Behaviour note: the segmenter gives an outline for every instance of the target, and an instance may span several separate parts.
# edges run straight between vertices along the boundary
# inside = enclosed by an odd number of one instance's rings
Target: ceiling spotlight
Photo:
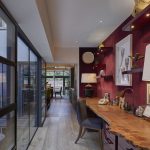
[[[79,43],[79,41],[77,40],[74,42]]]
[[[98,24],[99,23],[103,23],[103,20],[99,20]]]
[[[103,23],[103,20],[101,19],[96,18],[96,23],[99,23],[97,24],[102,23]]]
[[[146,17],[150,17],[150,13],[148,13],[147,12]]]
[[[136,27],[133,25],[132,24],[131,29],[134,29]]]

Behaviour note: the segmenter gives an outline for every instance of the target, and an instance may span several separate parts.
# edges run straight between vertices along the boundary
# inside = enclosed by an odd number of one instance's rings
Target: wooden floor
[[[46,121],[45,122],[43,127],[39,128],[29,148],[29,150],[100,150],[98,138],[98,133],[96,132],[87,132],[82,139],[79,140],[78,144],[74,144],[74,140],[75,141],[78,134],[78,130],[79,128],[78,123],[76,119],[76,115],[72,106],[68,100],[63,99],[59,99],[57,100],[53,100],[51,104],[51,106],[48,112]],[[104,146],[104,150],[114,150],[114,146],[110,145],[105,142]]]

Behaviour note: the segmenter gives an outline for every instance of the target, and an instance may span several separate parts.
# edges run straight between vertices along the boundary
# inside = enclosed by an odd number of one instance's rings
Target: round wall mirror
[[[83,52],[82,58],[83,62],[87,64],[93,63],[94,59],[94,56],[92,52],[85,52],[84,54]]]

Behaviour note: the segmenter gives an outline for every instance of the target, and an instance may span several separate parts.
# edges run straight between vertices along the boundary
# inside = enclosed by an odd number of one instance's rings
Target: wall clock
[[[87,64],[93,63],[94,59],[94,54],[91,52],[86,52],[84,53],[83,53],[82,57],[82,61]]]

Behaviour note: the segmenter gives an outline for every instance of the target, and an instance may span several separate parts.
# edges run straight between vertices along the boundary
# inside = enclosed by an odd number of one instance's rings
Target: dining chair
[[[103,129],[102,131],[104,124],[104,122],[101,118],[97,117],[91,118],[87,117],[87,113],[86,106],[84,101],[78,101],[76,105],[76,109],[77,119],[80,127],[77,139],[76,138],[75,144],[77,144],[78,140],[82,137],[84,136],[85,132],[89,129],[90,129],[98,131],[99,135],[100,143],[100,149],[103,150]]]
[[[58,88],[60,89],[55,89],[54,95],[55,93],[55,97],[56,99],[56,95],[59,94],[62,99],[62,94],[61,96],[62,91],[62,87]]]

